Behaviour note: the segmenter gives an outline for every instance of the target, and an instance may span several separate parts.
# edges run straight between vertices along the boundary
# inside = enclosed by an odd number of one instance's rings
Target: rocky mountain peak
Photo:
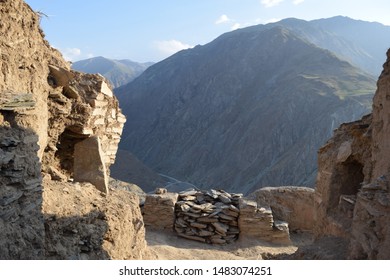
[[[207,45],[184,51],[152,66],[136,80],[125,87],[115,91],[128,118],[120,148],[130,151],[154,170],[204,188],[223,186],[227,190],[247,193],[265,186],[296,185],[314,186],[316,167],[316,151],[326,140],[340,123],[352,120],[368,113],[375,83],[373,79],[347,62],[340,59],[329,51],[319,48],[284,27],[278,26],[267,28],[257,26],[222,35]]]

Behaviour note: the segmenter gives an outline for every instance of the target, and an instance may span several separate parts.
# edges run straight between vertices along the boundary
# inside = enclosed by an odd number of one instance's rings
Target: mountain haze
[[[224,34],[209,44],[180,52],[149,68],[136,80],[115,91],[127,120],[120,148],[129,150],[155,171],[207,188],[211,187],[246,193],[265,185],[314,185],[316,170],[316,151],[340,123],[353,120],[368,112],[375,86],[373,78],[330,52],[314,45],[288,29],[281,27],[254,28],[250,27]]]
[[[96,57],[92,58],[75,62],[72,66],[73,69],[82,72],[94,74],[99,73],[105,77],[111,82],[114,87],[118,87],[126,84],[130,82],[140,75],[144,71],[153,64],[152,62],[144,63],[140,63],[125,59],[123,60],[117,60],[109,59],[102,57]]]
[[[390,27],[379,23],[356,20],[347,17],[339,16],[330,18],[308,21],[292,18],[286,19],[279,22],[265,25],[261,25],[253,27],[260,29],[267,28],[271,28],[275,26],[281,26],[290,30],[316,45],[320,47],[331,51],[342,59],[346,60],[356,66],[377,77],[382,70],[382,64],[386,57],[385,55],[386,51],[390,45]]]

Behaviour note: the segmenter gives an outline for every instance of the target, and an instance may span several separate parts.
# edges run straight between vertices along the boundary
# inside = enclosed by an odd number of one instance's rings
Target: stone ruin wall
[[[390,49],[387,53],[387,61],[377,83],[378,88],[374,98],[373,113],[364,117],[358,121],[341,125],[335,132],[333,137],[319,151],[319,165],[315,195],[314,199],[316,216],[315,234],[317,238],[332,236],[340,237],[346,239],[349,244],[347,256],[352,259],[390,259],[390,150],[389,146],[390,124],[388,116],[390,111]]]
[[[84,74],[51,65],[48,80],[52,88],[49,94],[49,140],[43,157],[43,171],[49,174],[53,179],[64,181],[71,179],[90,182],[96,185],[98,189],[104,192],[108,191],[109,166],[114,162],[124,124],[126,120],[119,107],[117,99],[113,95],[112,91],[103,77],[97,74]],[[98,162],[104,172],[96,173],[96,167],[90,165],[85,158],[91,157],[90,163]],[[101,182],[94,181],[94,177],[101,177]],[[90,137],[96,137],[97,141],[91,141]],[[90,178],[85,177],[91,171]]]
[[[238,239],[253,238],[279,244],[290,244],[288,223],[274,220],[271,209],[269,208],[259,207],[255,201],[244,199],[241,194],[231,194],[222,190],[198,191],[195,190],[182,192],[178,194],[174,193],[169,193],[164,189],[158,189],[156,194],[147,195],[143,208],[144,222],[147,227],[158,229],[165,229],[174,231],[179,236],[188,239],[210,244],[217,244],[221,245],[231,243]]]
[[[43,195],[44,190],[42,174],[50,183],[50,179],[63,182],[70,181],[89,181],[102,191],[107,192],[109,165],[113,164],[125,119],[120,110],[116,99],[112,94],[110,86],[102,76],[83,74],[70,70],[70,64],[63,59],[61,54],[45,41],[43,33],[39,26],[39,15],[21,0],[0,0],[0,184],[0,259],[42,259],[46,257],[45,247],[51,234],[45,231],[45,222],[50,229],[50,221],[46,219],[42,206],[43,197],[51,198]],[[94,182],[85,177],[75,178],[74,165],[83,161],[86,154],[74,153],[75,149],[88,145],[87,139],[93,143],[92,148],[95,155],[89,159],[99,163],[91,170],[83,170],[79,173],[93,172],[91,177],[101,176],[99,182]],[[116,215],[143,219],[138,212],[124,213],[118,210]],[[144,240],[143,234],[135,240]],[[136,227],[130,222],[128,227]]]
[[[47,143],[47,129],[48,115],[47,98],[50,88],[46,80],[49,73],[48,63],[66,65],[59,53],[51,48],[46,41],[41,40],[42,36],[39,26],[39,18],[23,1],[15,0],[9,1],[0,1],[0,51],[0,229],[0,259],[39,259],[43,257],[44,237],[44,227],[43,216],[41,212],[42,196],[41,160],[44,148]],[[16,244],[12,240],[19,240]]]

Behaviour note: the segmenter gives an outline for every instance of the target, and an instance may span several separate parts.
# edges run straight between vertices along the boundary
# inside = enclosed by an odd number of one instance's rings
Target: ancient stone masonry
[[[175,204],[179,195],[174,193],[169,193],[164,189],[157,189],[155,194],[151,195],[147,195],[145,201],[143,209],[144,215],[144,223],[152,228],[163,229],[172,229],[174,224],[174,214]]]
[[[49,125],[49,142],[45,151],[44,162],[49,170],[43,170],[60,180],[67,178],[72,178],[74,173],[78,174],[87,173],[86,169],[78,170],[74,170],[74,163],[82,161],[85,156],[80,149],[75,153],[75,146],[93,136],[99,138],[89,149],[94,148],[97,152],[95,161],[102,162],[102,168],[107,173],[110,165],[114,162],[123,127],[126,120],[124,116],[120,111],[117,100],[114,98],[111,90],[103,77],[99,75],[83,74],[50,65],[50,73],[48,79],[53,88],[49,95],[50,112]],[[107,175],[106,173],[100,183],[88,181],[94,184],[103,185],[98,188],[106,193],[107,187]],[[78,175],[75,180],[81,179]],[[79,168],[86,165],[78,165]]]
[[[214,244],[223,244],[230,243],[236,240],[240,231],[238,227],[238,219],[240,212],[238,208],[239,200],[242,194],[230,194],[221,190],[219,191],[212,190],[203,192],[194,190],[195,191],[181,192],[179,195],[179,200],[176,204],[175,210],[176,214],[175,226],[174,228],[178,235],[188,239]]]
[[[261,207],[259,208],[256,202],[251,200],[241,199],[239,205],[240,211],[240,215],[238,221],[238,225],[240,229],[241,233],[241,237],[257,238],[265,241],[282,244],[290,244],[289,232],[288,223],[283,221],[274,221],[273,216],[272,210],[269,208]]]
[[[244,199],[241,194],[234,194],[228,193],[222,190],[213,190],[205,191],[191,190],[182,192],[178,194],[174,193],[169,193],[164,189],[157,189],[156,194],[147,195],[144,207],[144,222],[146,226],[157,229],[167,229],[175,231],[178,236],[191,240],[212,244],[217,244],[221,245],[231,243],[240,238],[256,238],[265,241],[281,244],[290,244],[288,223],[280,221],[274,221],[272,211],[268,208],[258,207],[256,202]]]
[[[94,233],[86,230],[94,220],[80,219],[76,204],[86,204],[88,209],[83,214],[87,217],[97,214],[99,223],[96,227],[102,232],[108,232],[103,236],[111,249],[105,251],[110,252],[107,258],[136,258],[140,255],[132,254],[133,247],[140,244],[140,254],[146,249],[141,215],[138,209],[138,199],[134,197],[126,199],[122,204],[135,203],[132,207],[122,207],[121,196],[113,192],[111,198],[118,195],[118,199],[111,200],[113,211],[109,210],[110,203],[96,212],[96,204],[88,200],[87,192],[101,199],[101,192],[78,188],[77,193],[86,198],[81,202],[77,199],[64,206],[67,202],[61,195],[68,195],[73,192],[62,192],[63,185],[73,188],[87,184],[72,184],[70,179],[90,182],[102,192],[107,192],[108,166],[114,162],[125,118],[120,109],[107,81],[101,75],[87,75],[70,70],[70,63],[65,61],[60,53],[48,44],[39,25],[39,14],[35,12],[22,0],[0,0],[0,212],[0,259],[42,259],[47,258],[48,251],[45,247],[57,233],[56,221],[62,220],[65,231],[68,225],[67,215],[72,214],[79,229],[83,229],[83,238],[90,238]],[[50,257],[70,258],[67,246],[54,245],[59,254]],[[48,191],[48,186],[53,184],[53,180],[62,181],[57,184],[58,192],[54,194]],[[126,242],[133,239],[126,248],[126,254],[117,254],[117,247],[126,247],[120,242]],[[94,164],[83,165],[87,150],[83,147],[88,147],[88,160]],[[118,218],[116,224],[104,222]],[[54,195],[59,195],[57,202],[52,201]],[[44,211],[51,211],[49,220]],[[59,212],[65,206],[70,208]],[[42,177],[48,179],[42,182]],[[89,178],[100,179],[95,181]],[[114,231],[117,237],[112,236]]]

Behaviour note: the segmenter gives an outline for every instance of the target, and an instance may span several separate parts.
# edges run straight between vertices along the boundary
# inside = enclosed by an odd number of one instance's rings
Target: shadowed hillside
[[[327,51],[319,48],[284,28],[248,28],[224,34],[209,44],[179,53],[151,67],[132,83],[115,91],[128,118],[120,148],[129,150],[154,170],[203,187],[223,187],[231,191],[246,192],[267,185],[313,185],[316,171],[316,151],[340,123],[353,120],[368,112],[375,85],[375,81],[368,75]]]

